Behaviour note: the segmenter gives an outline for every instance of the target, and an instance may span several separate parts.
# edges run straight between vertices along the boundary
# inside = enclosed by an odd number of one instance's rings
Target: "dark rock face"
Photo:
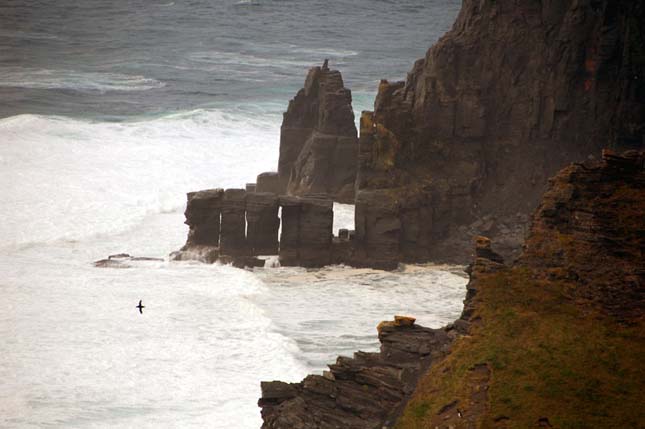
[[[219,246],[220,225],[220,217],[223,201],[224,193],[224,189],[211,189],[187,194],[187,204],[185,212],[185,223],[190,227],[186,245],[187,246],[199,245],[204,246]]]
[[[278,198],[275,194],[266,192],[265,193],[254,192],[246,194],[247,245],[252,255],[274,255],[278,253],[278,232],[280,224],[280,220],[278,217]]]
[[[351,101],[351,92],[345,88],[339,71],[329,69],[326,64],[322,67],[315,67],[309,71],[304,86],[290,103],[281,128],[280,153],[278,171],[280,186],[280,194],[303,195],[313,193],[323,193],[340,202],[352,202],[354,197],[354,186],[357,168],[358,142]]]
[[[381,353],[355,353],[354,358],[340,357],[323,376],[311,375],[299,383],[262,382],[262,397],[259,401],[264,421],[263,428],[282,429],[332,429],[341,428],[354,429],[391,427],[393,420],[407,395],[412,392],[420,375],[432,362],[446,354],[454,336],[454,331],[441,329],[435,330],[414,325],[414,319],[397,316],[394,322],[383,322],[378,326]]]
[[[221,212],[220,253],[224,255],[234,256],[241,255],[245,255],[248,251],[246,240],[246,193],[244,189],[228,189],[224,193]]]
[[[434,260],[466,261],[468,257],[472,235],[484,234],[491,237],[506,257],[518,256],[525,229],[526,219],[536,206],[548,178],[569,162],[586,160],[608,145],[620,148],[642,148],[645,140],[645,37],[640,24],[645,21],[645,7],[642,2],[605,0],[582,2],[567,1],[545,2],[500,0],[493,2],[466,0],[453,28],[414,65],[405,82],[381,82],[373,111],[362,115],[357,190],[418,190],[421,199],[431,196],[427,203],[406,208],[406,216],[426,220],[424,225],[416,220],[420,239],[406,242],[402,233],[401,249],[405,257],[424,253]],[[422,214],[429,206],[432,216]]]
[[[591,162],[570,165],[549,181],[549,188],[534,217],[531,233],[527,239],[520,263],[540,270],[547,279],[554,280],[575,281],[575,290],[566,291],[568,295],[602,306],[604,310],[620,319],[632,319],[642,314],[645,304],[645,152],[631,151],[618,155],[604,150],[602,162]]]
[[[331,253],[333,218],[333,202],[327,199],[307,198],[284,196],[279,198],[282,209],[282,230],[280,240],[280,251],[279,255],[281,265],[286,266],[321,267],[330,264],[331,258]]]

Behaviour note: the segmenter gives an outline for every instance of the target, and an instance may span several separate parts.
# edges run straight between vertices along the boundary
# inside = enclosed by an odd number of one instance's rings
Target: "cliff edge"
[[[461,325],[466,335],[455,341],[449,356],[424,375],[396,427],[400,428],[541,427],[603,427],[638,428],[645,420],[642,391],[645,387],[645,368],[641,360],[645,350],[645,157],[642,152],[629,152],[621,157],[605,151],[602,162],[569,165],[549,182],[549,187],[533,219],[533,224],[521,258],[513,266],[503,266],[478,258],[473,266],[468,290],[469,302],[465,307]]]

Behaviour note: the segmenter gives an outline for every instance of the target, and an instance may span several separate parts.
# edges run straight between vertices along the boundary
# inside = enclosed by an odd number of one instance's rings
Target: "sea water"
[[[353,92],[355,113],[370,108],[379,78],[402,79],[414,60],[449,27],[459,6],[458,1],[269,1],[6,1],[0,9],[0,246],[0,427],[181,427],[258,428],[261,424],[257,402],[261,380],[298,381],[310,372],[319,372],[339,354],[378,350],[375,325],[397,313],[416,316],[421,324],[438,328],[460,314],[466,279],[460,267],[408,266],[394,273],[337,266],[318,270],[291,268],[236,269],[230,266],[168,261],[167,255],[183,245],[187,232],[183,216],[186,192],[213,187],[239,187],[277,166],[281,113],[303,82],[307,68],[329,57],[331,65],[340,69]],[[95,268],[91,262],[121,252],[163,260],[141,262],[128,269]],[[353,206],[335,205],[335,228],[353,227]],[[145,307],[141,315],[135,307],[141,299]]]

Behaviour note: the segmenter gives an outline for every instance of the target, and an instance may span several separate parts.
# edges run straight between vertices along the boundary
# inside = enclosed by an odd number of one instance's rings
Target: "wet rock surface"
[[[106,259],[102,259],[94,262],[93,265],[99,268],[130,268],[139,264],[143,264],[153,262],[164,262],[164,259],[160,258],[148,257],[138,257],[132,256],[126,253],[121,253],[119,254],[111,255]]]

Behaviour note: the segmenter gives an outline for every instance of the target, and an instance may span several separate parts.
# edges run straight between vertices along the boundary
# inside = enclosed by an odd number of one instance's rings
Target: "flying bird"
[[[139,309],[140,314],[142,314],[142,309],[146,307],[142,305],[142,300],[140,300],[138,306],[135,307]]]

